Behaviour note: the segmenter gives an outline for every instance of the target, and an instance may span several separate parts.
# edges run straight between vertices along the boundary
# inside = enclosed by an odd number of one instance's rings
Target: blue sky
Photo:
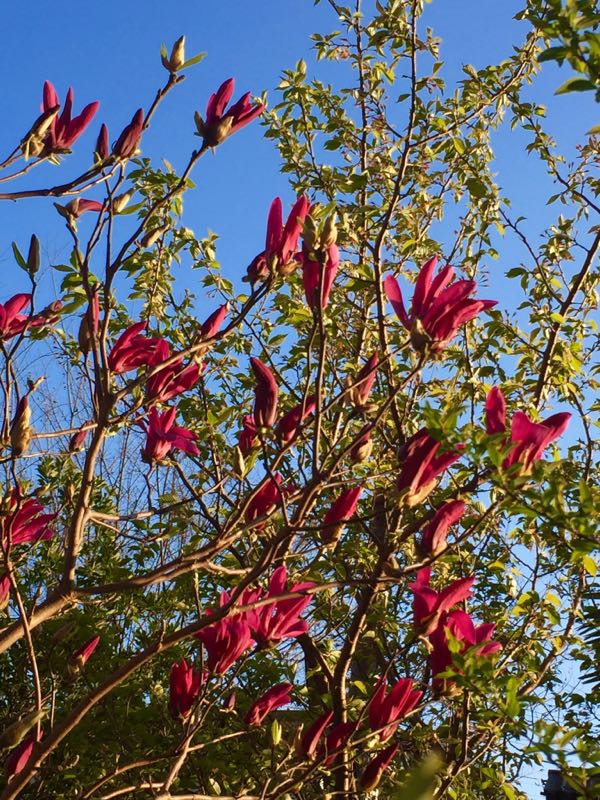
[[[315,69],[309,33],[335,29],[336,23],[326,2],[316,7],[308,0],[232,0],[215,4],[198,0],[146,0],[142,3],[108,0],[101,3],[74,3],[61,7],[48,0],[36,0],[34,12],[30,3],[9,3],[4,10],[0,52],[1,95],[5,121],[0,132],[0,152],[6,155],[38,114],[43,82],[51,79],[63,99],[69,84],[75,88],[75,110],[98,98],[102,109],[61,170],[44,166],[25,182],[28,187],[60,182],[89,165],[99,125],[105,120],[114,139],[139,106],[147,106],[166,74],[160,64],[159,51],[162,43],[169,45],[183,32],[187,37],[188,54],[206,50],[209,56],[165,102],[151,131],[144,138],[144,155],[167,158],[178,169],[199,140],[194,137],[193,111],[204,111],[208,96],[226,77],[236,77],[236,96],[248,90],[257,94],[266,89],[273,101],[281,72],[302,57]],[[221,236],[219,254],[225,275],[239,281],[249,260],[262,248],[267,208],[276,194],[291,201],[291,193],[279,169],[278,154],[271,143],[263,139],[261,126],[253,123],[203,161],[194,176],[198,188],[186,201],[185,223],[201,236],[210,228]],[[461,65],[469,62],[478,68],[511,55],[512,45],[523,40],[527,26],[512,19],[522,4],[513,0],[455,0],[449,3],[436,0],[426,7],[425,21],[441,36],[444,72],[449,88],[462,77]],[[46,265],[68,258],[69,238],[50,201],[35,200],[17,204],[4,203],[0,242],[0,301],[27,287],[25,276],[14,264],[9,243],[15,238],[24,250],[34,230],[42,241]],[[503,132],[496,137],[497,168],[501,185],[513,199],[513,216],[526,215],[531,234],[540,231],[550,215],[544,203],[551,189],[538,164],[524,153],[524,134]],[[592,94],[554,97],[554,90],[569,74],[547,64],[534,92],[537,99],[549,106],[548,128],[571,158],[586,131],[599,120]],[[501,243],[498,270],[504,273],[523,256],[517,243],[508,237]],[[525,785],[533,799],[540,793],[539,776],[534,776]],[[52,295],[50,270],[46,270],[45,300]]]

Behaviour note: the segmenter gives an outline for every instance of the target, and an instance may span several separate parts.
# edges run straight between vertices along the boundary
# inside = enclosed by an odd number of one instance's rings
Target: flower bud
[[[161,60],[164,67],[172,74],[177,73],[182,67],[185,62],[185,36],[181,36],[174,44],[171,51],[170,57],[166,59],[166,50],[165,48],[161,54]]]
[[[34,709],[26,714],[20,719],[13,723],[5,729],[0,737],[0,748],[5,749],[14,747],[20,743],[31,729],[35,725],[43,718],[45,711]]]
[[[140,241],[141,247],[145,248],[149,248],[158,241],[158,239],[166,233],[169,229],[169,225],[163,225],[149,231],[144,235]]]
[[[27,260],[27,267],[30,275],[34,275],[38,272],[40,265],[40,244],[37,237],[34,233],[31,237]]]
[[[128,204],[130,200],[134,193],[132,190],[130,190],[116,197],[113,201],[112,207],[113,213],[118,214],[122,212]]]
[[[68,449],[70,453],[76,452],[82,449],[86,438],[87,438],[88,430],[89,429],[85,428],[80,430],[73,434],[69,441]]]
[[[318,231],[316,223],[312,216],[308,215],[305,219],[303,227],[303,242],[306,249],[310,251],[314,250],[317,242],[318,235]]]
[[[328,216],[324,223],[320,237],[320,249],[325,251],[332,245],[336,243],[338,230],[336,224],[336,215],[335,212]]]
[[[12,423],[10,431],[10,439],[13,457],[18,457],[25,453],[29,446],[31,439],[32,432],[30,424],[31,414],[31,410],[29,404],[28,395],[24,395],[18,402],[16,411]]]
[[[277,746],[280,744],[282,737],[282,727],[278,720],[273,720],[271,727],[271,737],[273,746]]]

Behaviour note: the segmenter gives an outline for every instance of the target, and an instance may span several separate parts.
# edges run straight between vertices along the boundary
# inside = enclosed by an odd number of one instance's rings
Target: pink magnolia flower
[[[244,415],[242,423],[242,429],[239,434],[238,445],[242,454],[245,455],[252,449],[257,437],[257,428],[255,424],[253,415]]]
[[[431,492],[435,487],[438,476],[459,458],[464,445],[457,445],[457,450],[450,450],[438,455],[442,443],[433,438],[426,429],[422,428],[405,443],[399,458],[403,462],[400,474],[397,480],[397,488],[406,506],[413,507],[421,503]]]
[[[82,428],[82,429],[74,433],[71,437],[69,441],[68,449],[70,453],[76,452],[82,449],[89,432],[89,428]]]
[[[179,718],[183,719],[187,718],[199,695],[203,680],[202,674],[194,670],[192,666],[188,666],[186,660],[182,659],[179,663],[173,662],[170,673],[170,682],[169,711],[174,718]]]
[[[119,136],[113,147],[112,153],[116,158],[123,159],[131,158],[136,152],[143,132],[145,116],[142,108],[139,108],[132,118],[131,122],[125,127]]]
[[[9,576],[5,572],[0,578],[0,609],[3,609],[8,604],[10,597],[11,586],[11,582]]]
[[[194,455],[199,455],[199,451],[195,443],[197,436],[190,430],[173,424],[178,410],[173,408],[160,412],[155,408],[151,408],[148,418],[148,424],[140,423],[146,432],[146,442],[142,452],[142,459],[147,463],[164,460],[171,450],[179,450]]]
[[[75,198],[65,205],[54,203],[55,207],[60,214],[68,219],[78,219],[83,214],[87,212],[95,212],[100,213],[103,209],[103,204],[94,200],[82,198]]]
[[[400,743],[394,743],[378,753],[369,763],[365,769],[360,779],[360,787],[365,791],[371,791],[377,787],[385,770],[389,765],[397,753],[400,747]]]
[[[319,306],[322,310],[327,307],[330,293],[340,263],[339,250],[336,244],[331,244],[327,251],[327,258],[323,266],[317,261],[311,259],[309,254],[305,249],[302,254],[302,271],[303,283],[307,304],[312,310]],[[322,287],[320,287],[321,277],[321,270],[323,274]]]
[[[323,767],[328,767],[333,764],[339,752],[343,750],[347,744],[350,738],[354,733],[358,726],[356,722],[344,722],[333,726],[326,738],[325,750],[327,755],[323,762]]]
[[[247,272],[246,280],[252,283],[266,279],[272,271],[277,271],[281,274],[287,274],[296,268],[296,251],[303,223],[309,209],[309,200],[302,195],[296,201],[284,226],[283,221],[283,213],[281,199],[277,197],[273,201],[270,208],[268,217],[265,250],[255,257],[249,266]]]
[[[147,337],[141,334],[147,327],[146,321],[141,321],[130,326],[121,334],[114,344],[108,356],[108,366],[113,373],[120,374],[146,365],[152,367],[169,357],[169,349],[168,344],[164,339]]]
[[[251,357],[250,363],[256,379],[254,411],[254,420],[257,428],[266,427],[271,427],[275,422],[277,415],[278,387],[274,377],[270,369],[259,358]]]
[[[284,415],[280,419],[277,430],[280,439],[283,444],[288,444],[295,439],[299,428],[303,420],[313,413],[316,407],[316,398],[313,394],[312,396],[307,397],[305,401],[297,405]]]
[[[415,627],[421,634],[426,635],[430,633],[438,627],[442,615],[458,603],[470,597],[475,578],[471,576],[454,581],[439,593],[430,587],[431,568],[427,567],[418,571],[416,581],[408,586],[413,591],[413,610]]]
[[[369,396],[376,378],[379,361],[377,353],[374,353],[368,360],[359,372],[350,390],[349,396],[352,404],[358,408],[364,408],[367,404]]]
[[[263,104],[252,105],[250,101],[251,93],[247,93],[227,109],[226,108],[231,99],[234,89],[234,80],[230,78],[224,82],[208,101],[205,120],[196,112],[195,119],[198,132],[207,146],[214,147],[220,144],[229,136],[246,125],[259,115],[265,109]]]
[[[87,105],[80,114],[72,118],[73,90],[69,87],[62,113],[53,119],[47,131],[44,143],[44,156],[52,153],[68,151],[75,142],[85,130],[95,115],[99,107],[99,102],[95,101]],[[60,105],[58,97],[54,87],[51,82],[45,81],[43,91],[42,112],[46,112]]]
[[[312,595],[304,595],[297,598],[284,599],[260,606],[245,613],[245,617],[251,630],[254,639],[261,647],[269,647],[285,639],[298,637],[308,630],[308,623],[299,616],[312,601]],[[240,599],[244,605],[290,593],[299,593],[314,586],[314,582],[303,582],[287,585],[287,571],[284,564],[275,570],[269,584],[269,589],[265,592],[262,588],[246,591]]]
[[[466,509],[466,505],[463,501],[455,500],[446,503],[440,507],[429,524],[423,532],[420,543],[423,551],[433,556],[437,556],[445,550],[447,546],[446,540],[450,527],[456,523],[463,515]]]
[[[203,339],[208,339],[214,337],[219,330],[228,311],[229,307],[228,302],[222,305],[207,318],[202,325],[200,330],[200,334]]]
[[[299,754],[304,757],[311,759],[315,754],[323,733],[330,723],[333,718],[333,711],[327,711],[312,723],[301,738],[299,746]]]
[[[544,452],[550,443],[564,433],[570,421],[571,414],[567,412],[558,413],[551,416],[539,423],[533,422],[523,411],[517,411],[512,418],[510,440],[512,444],[509,454],[504,461],[503,466],[507,469],[516,464],[521,464],[521,473],[526,474],[531,471],[534,462],[541,459]],[[489,434],[501,433],[506,431],[506,405],[504,397],[500,389],[493,386],[486,399],[485,411],[486,417],[486,429]]]
[[[43,513],[44,507],[34,498],[30,498],[21,502],[19,494],[16,490],[12,495],[8,503],[9,509],[8,513],[0,518],[0,526],[2,547],[6,548],[8,544],[15,545],[37,542],[43,540],[48,540],[54,536],[54,532],[48,525],[55,520],[56,514],[50,513]]]
[[[107,126],[103,123],[101,126],[99,134],[97,139],[94,153],[94,157],[96,161],[102,162],[108,159],[110,155],[109,135]]]
[[[411,333],[411,341],[416,351],[423,352],[428,349],[437,353],[441,352],[458,331],[461,326],[473,319],[482,311],[496,305],[497,301],[480,300],[470,298],[477,288],[476,282],[471,280],[458,280],[448,286],[456,273],[451,266],[445,266],[433,279],[433,275],[437,262],[437,256],[427,261],[420,271],[415,287],[410,315],[406,312],[399,284],[393,276],[388,276],[383,283],[388,298],[401,323]]]
[[[290,690],[294,687],[289,683],[282,683],[273,687],[252,704],[244,719],[248,726],[252,727],[261,725],[265,718],[271,711],[276,709],[291,702]]]
[[[43,737],[43,733],[40,729],[39,739],[35,732],[26,737],[18,746],[13,749],[8,758],[5,765],[5,775],[7,779],[20,773],[25,767],[33,753],[36,743],[40,741]]]
[[[208,654],[207,665],[209,671],[218,674],[222,674],[250,648],[252,647],[253,641],[249,626],[242,614],[232,614],[224,617],[214,623],[202,628],[195,636],[202,642]],[[228,592],[222,592],[220,598],[220,607],[224,607],[230,600]],[[206,615],[209,619],[212,612],[208,611]]]
[[[413,690],[413,680],[409,678],[402,679],[396,682],[390,692],[386,694],[387,681],[384,675],[379,680],[369,705],[369,724],[373,732],[379,731],[379,736],[381,743],[391,737],[398,727],[402,718],[406,717],[418,703],[423,693],[417,690]]]
[[[202,369],[197,363],[192,363],[183,368],[183,359],[180,358],[170,365],[151,375],[147,382],[146,389],[146,398],[156,403],[164,403],[189,390],[197,383],[202,373]]]
[[[469,649],[474,648],[473,653],[482,657],[492,655],[502,649],[502,644],[491,640],[495,630],[494,623],[484,623],[476,626],[468,613],[461,610],[454,610],[442,616],[436,629],[430,633],[429,638],[432,648],[430,656],[431,673],[435,676],[446,670],[452,664],[453,656],[448,643],[448,631],[455,640],[464,643],[459,653],[463,654]]]
[[[354,514],[362,492],[362,487],[355,487],[342,493],[334,502],[325,515],[321,528],[321,537],[325,545],[331,545],[337,542],[345,526],[344,523],[348,521]]]
[[[38,327],[45,324],[47,320],[42,314],[31,316],[19,313],[30,304],[32,298],[31,294],[22,293],[15,295],[4,304],[0,304],[0,339],[5,340],[9,339],[23,332],[28,328],[33,327]]]
[[[282,476],[277,472],[272,479],[269,475],[262,483],[252,496],[245,513],[245,518],[248,523],[271,512],[273,508],[281,502],[281,495],[285,493],[285,489],[282,486]],[[264,527],[264,523],[254,526],[259,530]]]
[[[96,635],[88,641],[71,655],[69,662],[69,666],[72,671],[79,672],[85,665],[97,647],[100,641],[100,636]]]

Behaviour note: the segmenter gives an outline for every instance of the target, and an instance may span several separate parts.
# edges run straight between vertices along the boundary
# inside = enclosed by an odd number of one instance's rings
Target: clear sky
[[[236,96],[248,90],[257,94],[266,89],[274,102],[281,71],[303,57],[312,69],[322,70],[313,57],[309,33],[336,29],[336,22],[326,2],[315,7],[310,0],[225,0],[217,3],[204,0],[137,0],[108,0],[57,5],[49,0],[6,3],[0,39],[1,94],[4,123],[0,132],[0,153],[8,153],[38,113],[44,79],[52,80],[62,99],[69,85],[74,86],[76,111],[91,100],[100,99],[101,110],[62,168],[43,167],[25,182],[28,187],[62,182],[88,166],[100,123],[105,120],[114,139],[139,106],[147,106],[166,74],[160,64],[159,48],[186,33],[188,54],[206,50],[208,57],[166,101],[143,143],[144,155],[167,158],[178,169],[199,140],[194,137],[193,110],[204,111],[208,96],[227,76],[236,78]],[[239,281],[250,259],[262,248],[267,209],[274,195],[292,199],[273,144],[262,138],[262,128],[254,122],[203,161],[194,176],[198,189],[186,199],[185,223],[201,236],[210,228],[221,236],[219,255],[226,276]],[[434,0],[426,9],[426,21],[443,40],[442,51],[449,92],[462,76],[461,65],[467,63],[480,67],[511,55],[513,44],[522,41],[527,27],[512,18],[523,4],[514,0]],[[14,265],[10,245],[15,238],[25,250],[32,231],[41,238],[46,263],[63,261],[69,253],[69,238],[50,201],[36,200],[14,205],[5,202],[0,230],[1,300],[27,288],[25,275]],[[527,215],[531,233],[540,231],[548,217],[545,201],[550,189],[541,169],[524,152],[525,135],[505,132],[496,136],[497,168],[501,185],[513,199],[514,216]],[[548,128],[572,157],[586,130],[598,122],[598,111],[591,94],[554,97],[553,91],[569,74],[547,64],[535,91],[537,100],[549,105]],[[496,269],[503,273],[523,257],[517,243],[508,238],[499,244],[501,258]],[[539,774],[524,785],[532,798],[540,797]],[[47,270],[46,298],[51,296],[51,277]]]

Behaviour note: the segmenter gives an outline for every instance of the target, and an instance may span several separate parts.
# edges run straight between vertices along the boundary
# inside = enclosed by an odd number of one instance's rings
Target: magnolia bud
[[[166,48],[161,55],[161,60],[164,67],[173,75],[181,69],[185,62],[185,36],[181,36],[174,44],[169,59],[166,58]]]
[[[320,237],[320,247],[322,250],[326,250],[332,245],[336,243],[337,237],[336,215],[335,212],[327,217],[323,226]]]
[[[147,232],[140,241],[140,245],[145,248],[149,248],[150,247],[157,242],[159,238],[165,234],[169,229],[169,225],[163,225],[159,227]]]
[[[45,711],[34,709],[26,714],[20,719],[5,729],[0,737],[0,749],[5,749],[14,747],[21,742],[34,725],[35,725],[43,718]]]
[[[281,725],[277,720],[273,720],[271,727],[271,736],[272,742],[274,746],[278,746],[280,744],[282,736],[282,729]]]
[[[40,266],[40,244],[37,237],[34,233],[31,237],[27,260],[27,266],[29,274],[33,275],[37,273]]]
[[[317,240],[318,232],[315,220],[310,215],[305,218],[303,226],[303,241],[306,248],[310,251],[314,250]]]
[[[216,146],[223,142],[229,136],[233,123],[233,116],[228,115],[220,119],[216,126],[210,130],[205,138],[210,146]]]
[[[57,105],[44,112],[37,118],[29,132],[23,138],[21,142],[21,149],[26,159],[30,156],[38,156],[44,151],[44,139],[47,132],[58,113],[61,106]]]
[[[112,207],[113,213],[118,214],[122,212],[128,204],[130,200],[134,193],[132,190],[130,190],[116,197],[113,201]]]
[[[32,432],[30,427],[31,411],[29,404],[28,395],[24,395],[19,401],[17,407],[12,423],[10,431],[10,438],[13,457],[19,457],[28,449],[31,439]]]

